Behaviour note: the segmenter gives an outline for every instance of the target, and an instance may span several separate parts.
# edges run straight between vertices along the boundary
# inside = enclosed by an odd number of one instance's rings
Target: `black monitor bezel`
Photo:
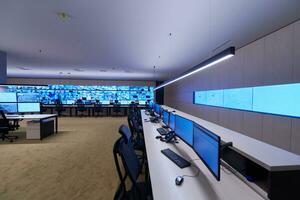
[[[194,122],[193,129],[193,149],[194,151],[207,168],[216,179],[218,181],[220,181],[220,177],[221,175],[220,171],[221,161],[221,137],[212,132],[200,125]],[[218,176],[216,175],[206,162],[197,152],[194,147],[194,135],[195,137],[194,131],[195,127],[199,128],[200,129],[204,131],[202,132],[210,132],[208,133],[212,134],[218,138],[218,170]],[[210,137],[214,139],[213,137],[208,134],[206,134]]]

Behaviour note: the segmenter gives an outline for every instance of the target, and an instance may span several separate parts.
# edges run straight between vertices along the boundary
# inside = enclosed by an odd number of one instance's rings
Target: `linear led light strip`
[[[235,47],[230,47],[212,57],[196,66],[192,68],[180,76],[176,78],[166,82],[154,88],[154,91],[161,88],[173,83],[189,76],[193,74],[203,70],[214,65],[223,61],[235,55]]]

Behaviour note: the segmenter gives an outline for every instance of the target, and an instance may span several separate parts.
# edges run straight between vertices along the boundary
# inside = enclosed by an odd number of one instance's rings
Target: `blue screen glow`
[[[38,102],[34,99],[37,99],[44,104],[54,104],[58,99],[63,104],[71,104],[79,99],[84,100],[84,104],[91,104],[100,101],[103,105],[103,102],[119,100],[120,101],[125,101],[129,102],[134,101],[140,101],[140,104],[144,104],[149,101],[153,101],[154,95],[152,86],[92,86],[70,85],[49,85],[45,86],[15,85],[0,85],[0,94],[6,92],[17,93],[19,98],[20,98],[19,102]],[[2,99],[0,95],[0,101]]]
[[[16,93],[10,92],[0,92],[0,102],[17,102]]]
[[[214,134],[204,129],[198,125],[194,124],[194,140],[193,147],[194,151],[198,154],[202,161],[205,163],[208,168],[219,181],[220,179],[220,159],[219,152],[220,142],[220,138]]]
[[[173,130],[175,130],[175,114],[171,113],[170,112],[170,116],[169,127]]]
[[[253,87],[253,111],[261,112],[278,114],[283,115],[296,116],[300,116],[300,108],[299,104],[300,100],[300,84],[290,84],[286,85],[267,86],[261,87]]]
[[[24,113],[27,112],[40,112],[40,104],[38,103],[18,103],[18,112]]]
[[[192,146],[193,144],[193,121],[189,120],[178,115],[176,115],[175,118],[175,124],[176,124],[175,128],[175,132],[177,136],[178,136],[188,144]]]
[[[17,113],[17,103],[0,103],[0,110],[4,111],[6,113]]]
[[[163,123],[168,126],[169,126],[169,117],[170,113],[164,110],[163,113]]]
[[[224,107],[229,108],[239,109],[246,110],[252,110],[252,88],[238,88],[236,89],[228,89],[224,90]]]
[[[300,100],[300,83],[293,84],[289,84],[277,85],[265,86],[242,88],[227,89],[221,90],[199,91],[195,91],[194,98],[194,103],[199,104],[229,108],[236,109],[258,112],[265,113],[296,117],[300,117],[300,108],[299,104]],[[220,102],[223,101],[223,104]]]
[[[207,91],[206,96],[207,105],[216,106],[223,106],[223,90],[209,90],[211,91]]]

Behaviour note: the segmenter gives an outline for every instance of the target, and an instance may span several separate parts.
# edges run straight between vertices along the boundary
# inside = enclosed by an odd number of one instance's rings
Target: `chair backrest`
[[[130,178],[134,186],[136,184],[138,177],[139,176],[141,167],[140,166],[139,160],[136,154],[132,145],[128,141],[127,144],[124,138],[120,139],[117,146],[117,151],[120,156],[121,156],[123,165],[126,172]]]
[[[9,125],[9,121],[7,119],[3,110],[0,110],[0,126],[3,127],[8,127]]]
[[[95,103],[94,106],[94,111],[97,112],[102,112],[103,110],[102,104],[100,103]]]
[[[130,142],[132,135],[131,131],[130,130],[127,126],[123,124],[123,126],[122,124],[119,128],[119,132],[126,143]]]

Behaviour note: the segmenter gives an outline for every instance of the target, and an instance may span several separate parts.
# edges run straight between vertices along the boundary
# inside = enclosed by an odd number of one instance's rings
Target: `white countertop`
[[[245,156],[263,167],[271,171],[296,170],[300,170],[300,156],[269,144],[265,143],[242,134],[223,127],[219,125],[213,123],[177,110],[167,106],[162,106],[169,111],[176,111],[175,113],[193,121],[216,134],[219,135],[224,142],[233,142],[233,147]]]

